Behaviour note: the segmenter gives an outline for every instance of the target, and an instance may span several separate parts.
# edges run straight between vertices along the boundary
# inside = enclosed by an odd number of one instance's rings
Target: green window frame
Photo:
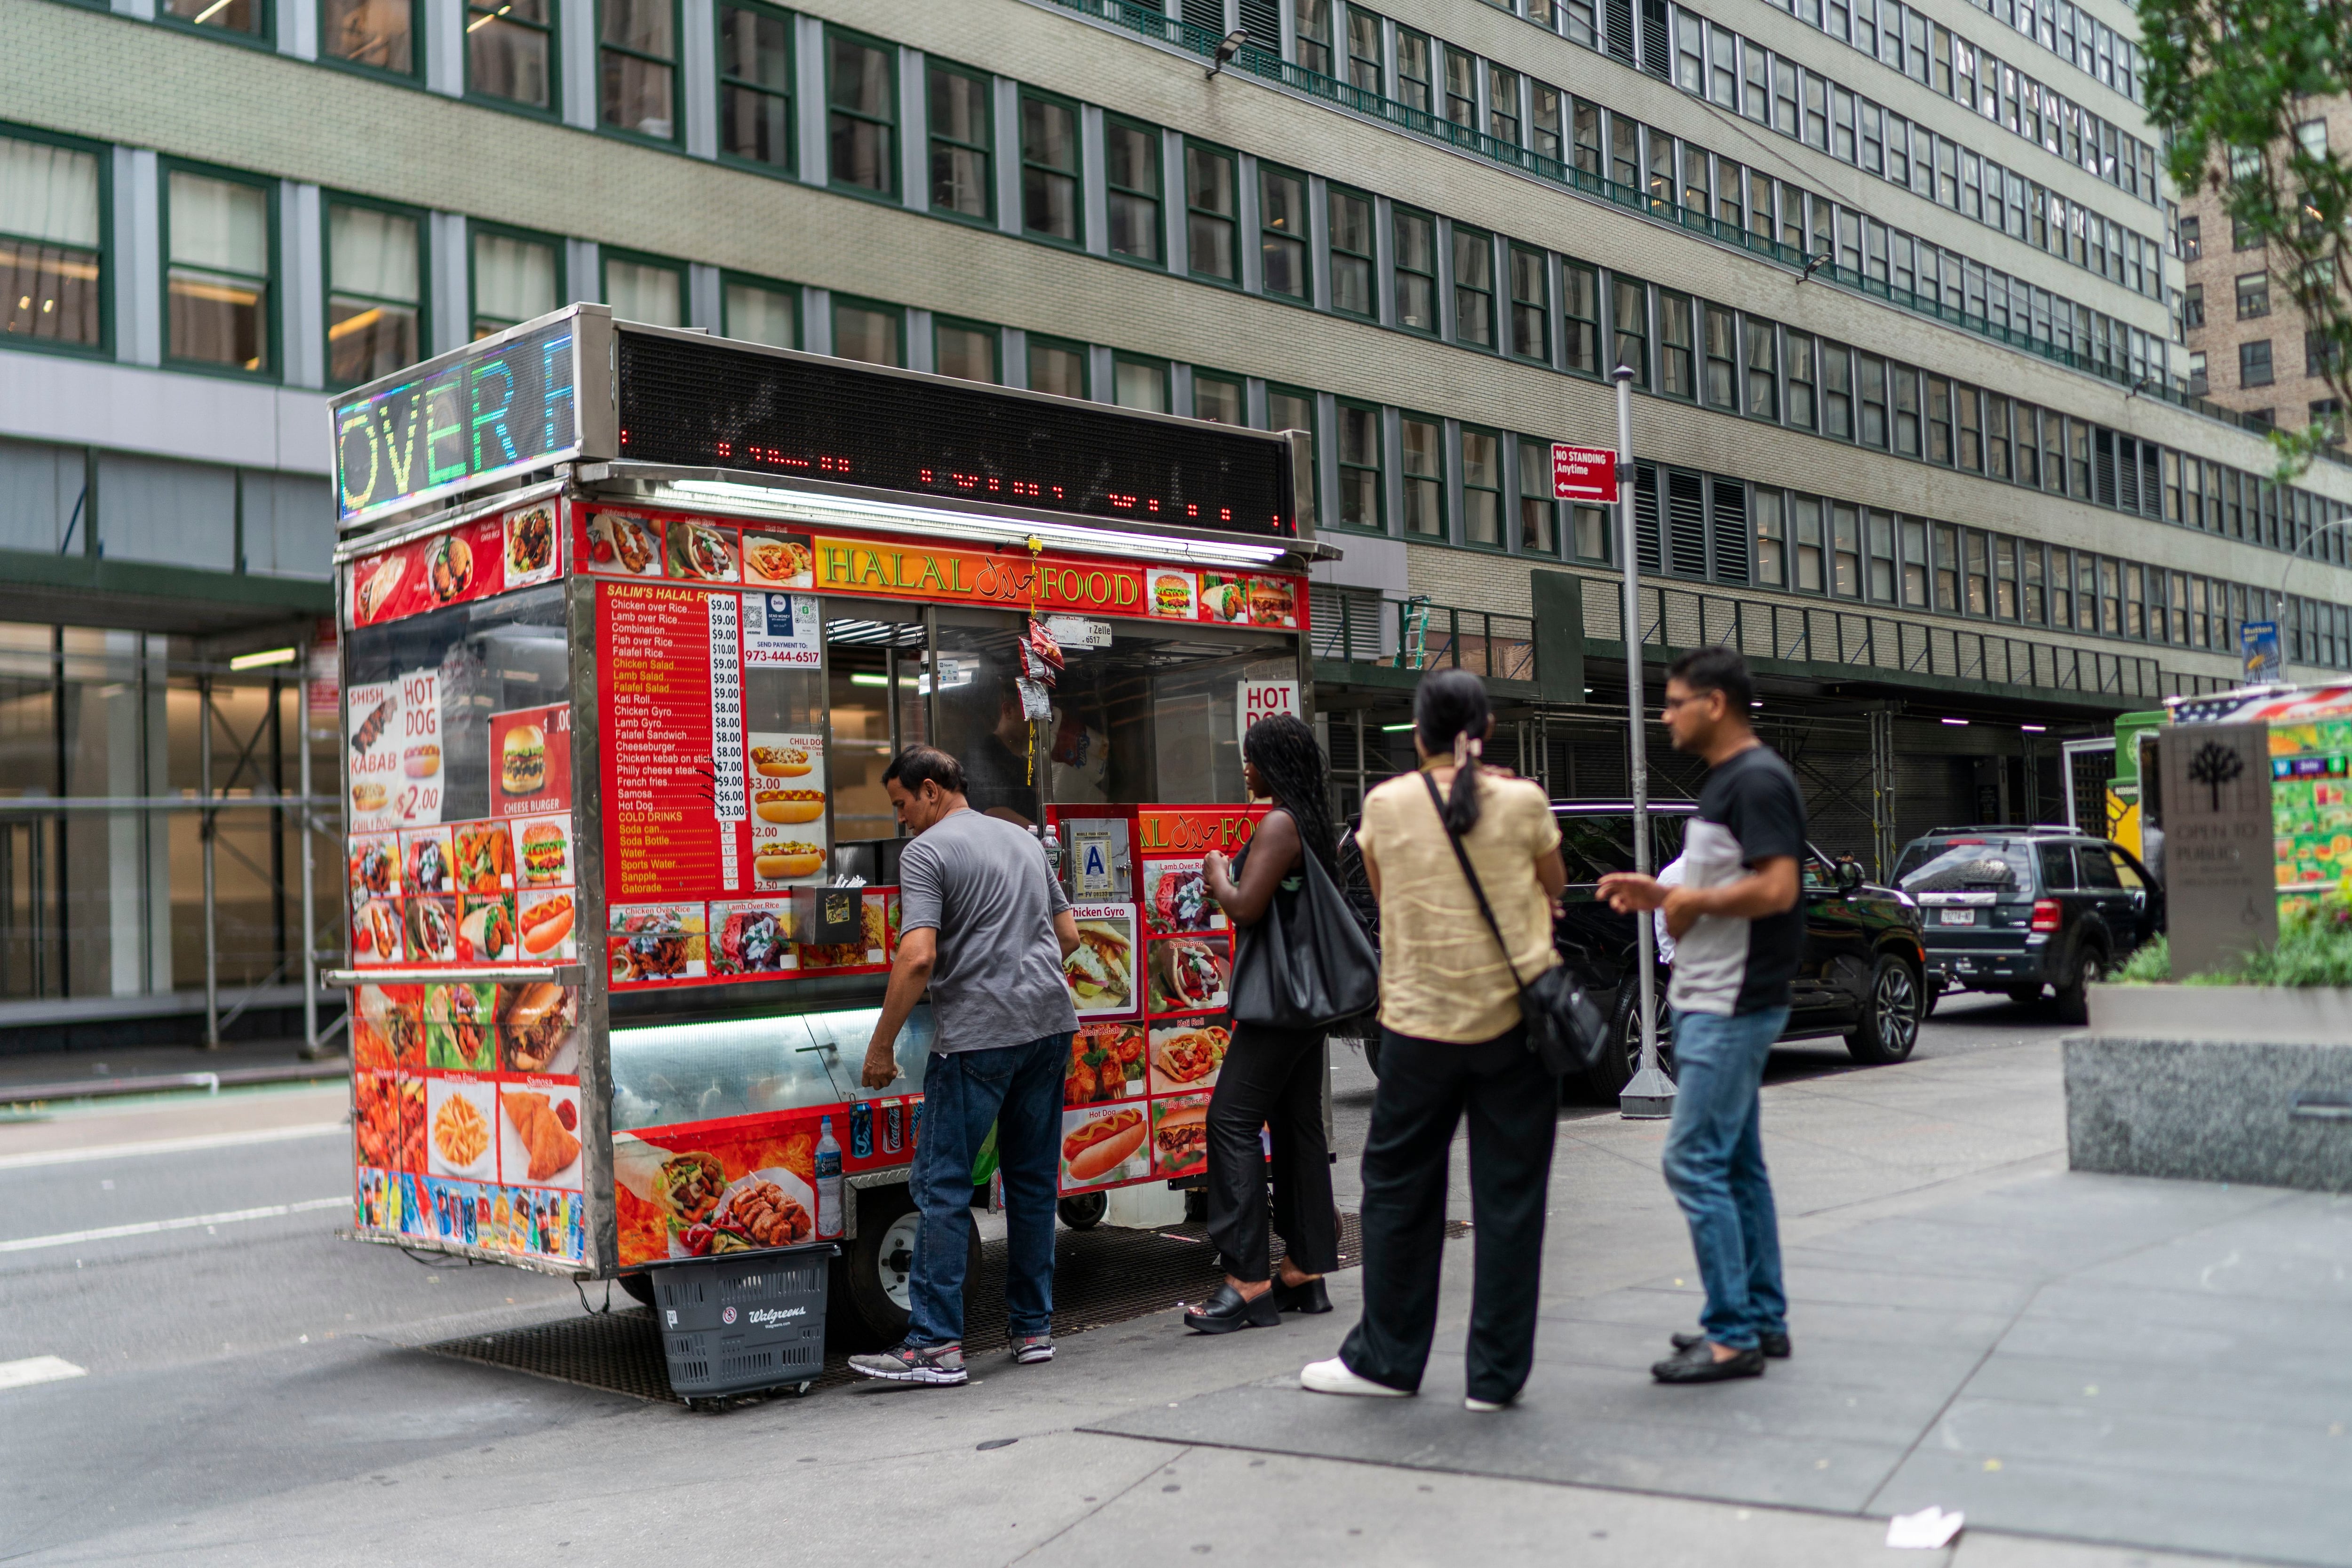
[[[1024,88],[1018,105],[1024,232],[1032,238],[1076,248],[1084,243],[1083,194],[1080,178],[1081,112],[1076,101]]]
[[[1612,362],[1602,373],[1612,377],[1620,365],[1633,371],[1632,385],[1641,390],[1650,386],[1649,358],[1648,284],[1621,274],[1612,273],[1609,290],[1612,326]]]
[[[352,386],[393,374],[430,355],[428,216],[424,211],[366,199],[330,194],[322,203],[327,384],[331,389]]]
[[[556,309],[569,298],[566,287],[566,250],[562,239],[547,234],[469,221],[467,254],[470,338],[477,341]],[[543,253],[546,261],[544,291],[535,288],[530,276],[533,251]]]
[[[1514,357],[1547,363],[1550,359],[1549,327],[1549,268],[1545,253],[1514,244],[1508,247],[1511,296],[1509,352]]]
[[[1499,431],[1465,425],[1460,433],[1459,458],[1464,492],[1461,537],[1457,542],[1475,548],[1500,550],[1505,548],[1503,442]]]
[[[1432,215],[1391,205],[1392,253],[1397,328],[1433,337],[1439,332],[1436,223]]]
[[[1161,135],[1156,128],[1118,116],[1105,115],[1108,249],[1116,259],[1157,268],[1163,264],[1164,207]]]
[[[898,144],[899,124],[898,52],[895,45],[829,25],[824,31],[827,132],[827,181],[829,188],[850,194],[893,200],[900,196]]]
[[[1305,303],[1311,297],[1312,284],[1309,258],[1308,183],[1307,176],[1281,167],[1262,163],[1258,165],[1261,279],[1264,293]]]
[[[1331,308],[1335,312],[1365,320],[1377,320],[1376,205],[1370,195],[1339,185],[1328,185],[1327,197],[1331,281]]]
[[[932,59],[927,64],[926,87],[928,111],[929,209],[938,216],[991,227],[995,220],[992,81],[987,75],[943,60]]]
[[[1319,493],[1320,484],[1318,398],[1312,391],[1270,384],[1266,390],[1267,428],[1277,431],[1294,429],[1306,431],[1309,441],[1308,468],[1314,477],[1309,496],[1304,499],[1309,521],[1320,518]]]
[[[1494,241],[1490,233],[1456,224],[1451,226],[1455,338],[1457,344],[1495,353],[1499,349],[1495,310]]]
[[[795,166],[797,150],[793,28],[790,16],[761,5],[722,2],[716,6],[719,135],[718,149],[721,161],[773,173],[789,174]]]
[[[270,0],[157,0],[153,16],[160,23],[266,47],[274,43],[274,5]]]
[[[1751,317],[1744,317],[1747,400],[1745,411],[1749,417],[1774,422],[1779,420],[1777,333],[1774,323]]]
[[[413,83],[423,74],[419,0],[318,0],[318,58],[324,64]]]
[[[1246,387],[1242,378],[1195,367],[1192,377],[1192,392],[1191,417],[1238,426],[1247,425]]]
[[[1187,219],[1187,268],[1192,276],[1237,287],[1240,280],[1235,238],[1237,224],[1236,161],[1233,153],[1187,139],[1184,149]]]
[[[932,368],[934,373],[997,385],[1003,380],[1003,341],[1001,331],[994,326],[975,321],[935,315],[933,319]],[[975,353],[985,356],[985,375],[976,374]]]
[[[1397,27],[1398,96],[1412,108],[1432,114],[1435,112],[1434,63],[1431,38],[1425,34],[1404,26]]]
[[[1380,533],[1386,533],[1382,412],[1378,405],[1342,399],[1337,405],[1336,452],[1339,496],[1338,521],[1343,526]]]
[[[831,298],[832,351],[834,356],[904,368],[907,329],[905,310],[898,305],[835,292]],[[851,341],[866,353],[845,353],[844,341]]]
[[[1519,435],[1515,440],[1517,471],[1518,550],[1521,554],[1549,557],[1557,556],[1557,516],[1559,504],[1554,496],[1549,441]]]
[[[599,297],[613,308],[616,319],[646,321],[649,324],[683,328],[690,324],[691,311],[688,272],[686,263],[633,251],[604,247],[599,253],[600,279]],[[669,320],[659,320],[663,280],[670,283]],[[624,300],[614,300],[616,284],[633,297]],[[656,307],[656,311],[649,314],[644,308],[649,304]]]
[[[0,188],[40,198],[20,212],[0,206],[0,269],[14,284],[0,300],[0,344],[100,358],[112,353],[111,269],[111,158],[104,145],[8,127],[0,136]],[[87,193],[87,204],[58,200],[79,187]]]
[[[1658,290],[1659,389],[1662,395],[1696,400],[1697,395],[1695,331],[1696,301],[1692,296],[1661,287]]]
[[[1599,378],[1604,372],[1600,361],[1601,341],[1599,272],[1592,266],[1564,259],[1562,267],[1564,337],[1566,368],[1573,373]]]
[[[280,369],[278,192],[274,180],[173,160],[161,169],[162,282],[165,332],[164,363],[172,366],[252,379],[276,379]],[[258,252],[206,217],[202,209],[207,202],[260,220]]]
[[[1753,559],[1756,583],[1762,587],[1783,588],[1789,584],[1787,524],[1783,514],[1784,494],[1778,489],[1759,485],[1750,491],[1753,512]]]
[[[1090,353],[1084,343],[1033,333],[1028,335],[1026,352],[1026,384],[1029,389],[1085,401],[1091,396]]]
[[[1171,412],[1170,367],[1167,361],[1141,356],[1119,354],[1114,355],[1113,395],[1116,406],[1161,413]]]
[[[679,56],[682,27],[679,0],[597,0],[598,49],[598,122],[601,130],[673,145],[680,140]]]
[[[751,275],[728,272],[721,277],[722,333],[729,338],[787,349],[798,349],[803,340],[801,321],[802,298],[799,287]]]
[[[1738,413],[1739,406],[1737,358],[1738,342],[1737,317],[1729,309],[1707,301],[1700,306],[1704,318],[1704,346],[1706,363],[1704,384],[1705,401],[1712,407]]]
[[[1443,541],[1446,537],[1445,472],[1443,421],[1406,413],[1401,419],[1404,532],[1409,536]]]
[[[1821,414],[1817,342],[1812,335],[1790,330],[1786,336],[1786,387],[1787,424],[1801,429],[1818,429]]]
[[[467,98],[553,119],[561,114],[561,56],[551,0],[467,0],[466,31]]]

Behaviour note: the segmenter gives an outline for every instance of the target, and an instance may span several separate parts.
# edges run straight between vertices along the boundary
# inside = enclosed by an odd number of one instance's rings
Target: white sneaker
[[[1303,1369],[1298,1379],[1303,1390],[1328,1394],[1380,1397],[1409,1397],[1416,1391],[1386,1386],[1357,1374],[1337,1355],[1327,1360],[1312,1363]]]
[[[1474,1397],[1465,1397],[1465,1410],[1475,1413],[1491,1413],[1499,1412],[1507,1408],[1506,1402],[1488,1401]]]

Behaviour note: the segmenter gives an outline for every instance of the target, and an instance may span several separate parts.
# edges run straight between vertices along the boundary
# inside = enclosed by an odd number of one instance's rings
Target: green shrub
[[[2146,984],[2164,983],[2171,978],[2168,940],[2160,933],[2140,947],[2112,978],[2117,983],[2130,984]]]
[[[2290,904],[2280,909],[2280,935],[2275,944],[2254,951],[2235,966],[2181,977],[2182,984],[2197,985],[2250,985],[2292,987],[2352,987],[2352,899],[2338,891],[2320,900]],[[2114,978],[2124,984],[2156,984],[2173,979],[2168,940],[2160,935],[2138,950]]]

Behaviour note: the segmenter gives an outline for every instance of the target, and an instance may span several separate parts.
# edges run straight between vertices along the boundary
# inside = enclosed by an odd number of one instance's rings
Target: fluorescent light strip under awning
[[[1258,545],[1082,527],[868,500],[851,500],[830,495],[719,480],[678,479],[659,484],[646,499],[653,502],[706,506],[808,526],[866,529],[990,544],[1020,543],[1033,536],[1046,547],[1153,562],[1180,561],[1212,566],[1267,566],[1287,552],[1283,544]]]

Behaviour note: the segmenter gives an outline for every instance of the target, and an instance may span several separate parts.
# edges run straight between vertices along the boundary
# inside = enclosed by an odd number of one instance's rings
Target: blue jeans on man
[[[1787,1308],[1774,1205],[1760,1142],[1760,1081],[1767,1058],[1788,1019],[1789,1008],[1782,1007],[1727,1016],[1676,1009],[1672,1020],[1676,1095],[1664,1160],[1664,1176],[1688,1224],[1706,1296],[1701,1326],[1708,1340],[1732,1350],[1754,1350],[1764,1333],[1785,1334]]]
[[[1056,1033],[1017,1046],[932,1055],[924,1072],[922,1131],[911,1164],[908,1187],[920,1216],[909,1284],[911,1318],[905,1340],[911,1347],[956,1343],[962,1341],[974,1160],[993,1123],[1006,1207],[1009,1250],[1006,1291],[1011,1336],[1016,1340],[1050,1331],[1063,1083],[1072,1036]]]

